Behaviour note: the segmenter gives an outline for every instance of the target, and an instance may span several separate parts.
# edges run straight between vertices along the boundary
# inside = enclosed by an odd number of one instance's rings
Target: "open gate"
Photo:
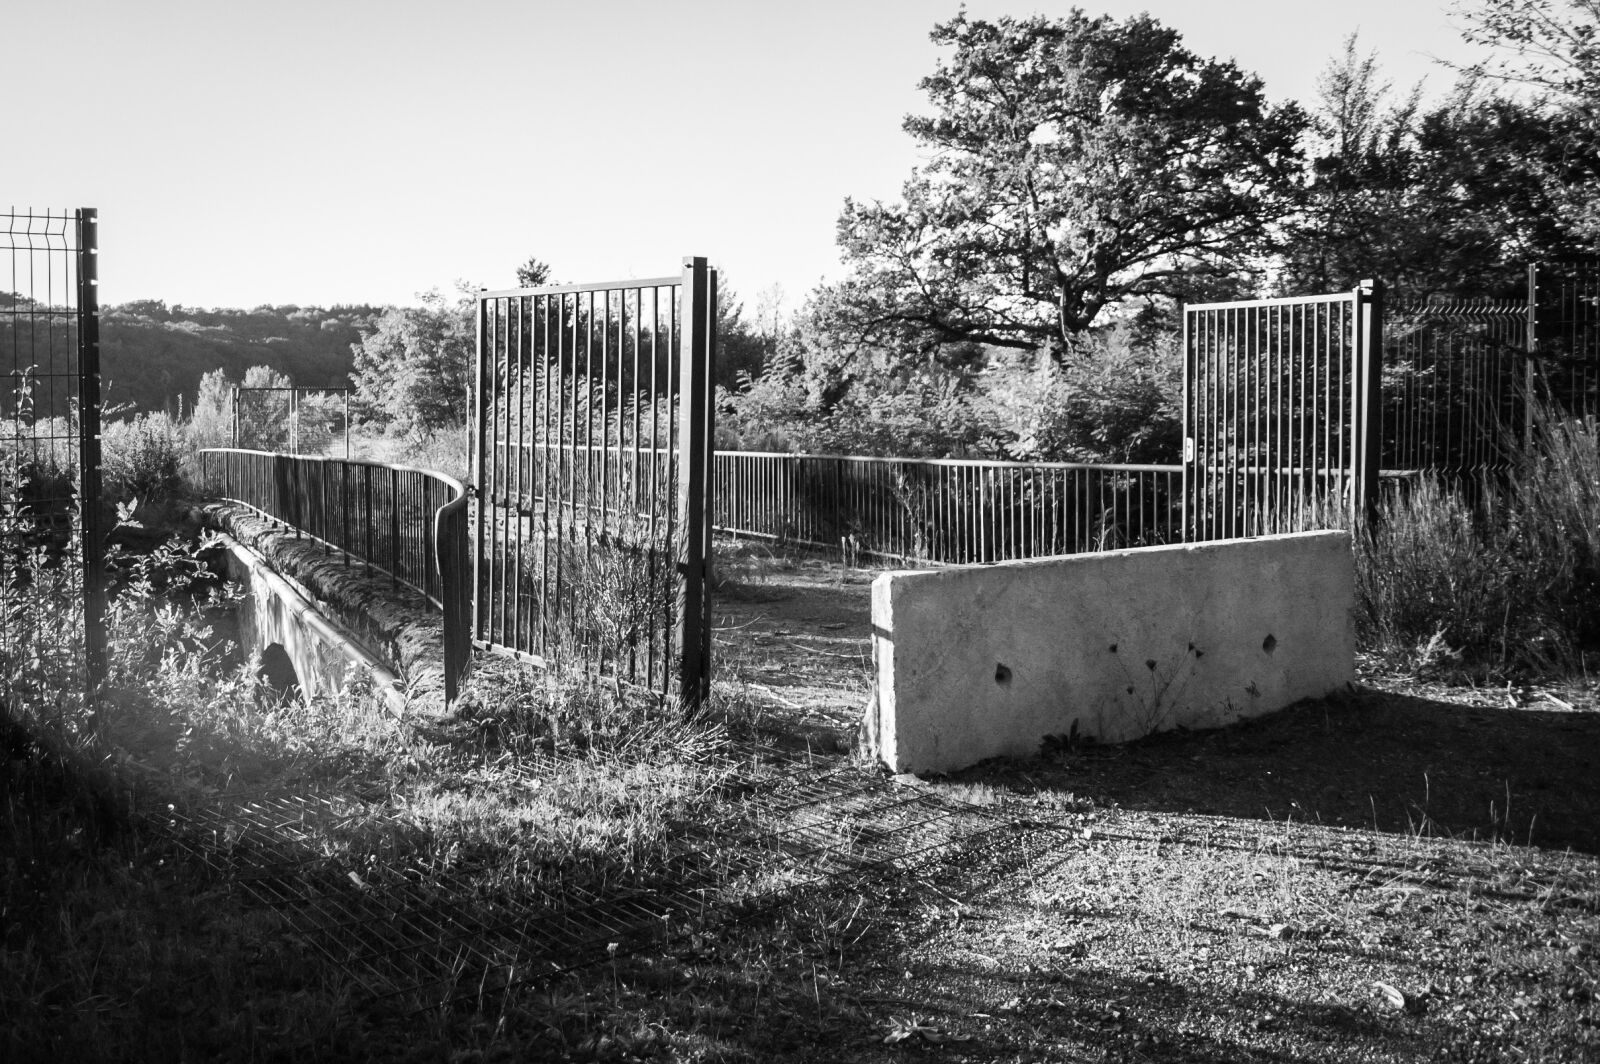
[[[92,209],[37,211],[14,209],[0,212],[0,367],[6,379],[0,386],[0,710],[46,712],[61,701],[90,698],[103,674],[105,653],[97,261],[97,212]]]
[[[1192,542],[1297,530],[1321,508],[1335,504],[1356,520],[1364,519],[1376,502],[1381,422],[1379,391],[1382,344],[1382,288],[1377,282],[1365,282],[1350,293],[1300,298],[1270,299],[1186,306],[1184,317],[1185,384],[1184,537]]]
[[[703,258],[690,258],[679,277],[481,293],[478,300],[478,344],[473,435],[475,582],[471,615],[474,645],[546,666],[564,663],[696,703],[709,691],[713,368],[715,353],[716,275]]]

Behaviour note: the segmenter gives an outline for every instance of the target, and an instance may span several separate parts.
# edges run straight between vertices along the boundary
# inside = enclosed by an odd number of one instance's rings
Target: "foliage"
[[[1380,75],[1375,54],[1362,54],[1353,35],[1321,77],[1306,205],[1289,226],[1279,286],[1288,291],[1324,291],[1351,286],[1364,277],[1377,277],[1418,295],[1441,290],[1457,296],[1513,294],[1524,264],[1584,250],[1584,189],[1593,189],[1600,171],[1581,123],[1566,111],[1496,93],[1480,77],[1466,76],[1443,103],[1424,108],[1418,89],[1397,100]]]
[[[544,286],[551,284],[552,267],[548,263],[531,256],[526,262],[516,268],[516,276],[519,287],[528,288]]]
[[[149,503],[171,498],[179,493],[183,485],[185,460],[189,453],[184,427],[164,412],[154,412],[109,422],[103,426],[102,441],[103,489],[109,501],[114,503],[132,500]]]
[[[1017,348],[1047,347],[1059,357],[1111,307],[1149,297],[1181,295],[1198,275],[1226,279],[1253,271],[1296,190],[1303,116],[1295,105],[1268,105],[1259,80],[1226,63],[1202,60],[1182,45],[1178,34],[1143,15],[1119,22],[1074,11],[1064,19],[970,20],[963,14],[934,28],[932,39],[954,51],[923,84],[936,113],[908,118],[904,127],[932,158],[907,181],[900,204],[847,202],[839,223],[839,243],[853,274],[832,293],[840,325],[861,341],[889,350],[918,350],[964,340]]]
[[[1583,653],[1600,645],[1600,627],[1592,606],[1600,592],[1600,436],[1593,421],[1560,420],[1546,411],[1538,415],[1536,435],[1508,484],[1447,485],[1429,478],[1387,499],[1371,537],[1357,537],[1358,618],[1364,643],[1385,656],[1415,664],[1435,664],[1445,656],[1475,671],[1552,673],[1580,662]]]
[[[740,391],[720,393],[719,445],[747,449],[917,457],[965,456],[1047,461],[1173,462],[1177,459],[1181,424],[1179,363],[1175,337],[1132,318],[1090,331],[1079,339],[1080,358],[1065,366],[1042,354],[974,345],[945,345],[917,362],[862,348],[845,358],[830,325],[830,308],[809,302],[767,373]]]
[[[331,307],[261,306],[251,309],[201,309],[144,300],[102,309],[101,340],[105,398],[111,403],[131,403],[136,411],[166,410],[178,417],[190,412],[206,374],[219,369],[231,381],[240,381],[250,366],[265,366],[308,387],[343,387],[352,368],[351,346],[380,309],[367,305]]]
[[[472,295],[464,291],[453,301],[434,289],[420,295],[421,307],[390,307],[363,333],[360,342],[353,347],[356,396],[365,412],[396,433],[419,438],[430,432],[467,423],[475,333]]]

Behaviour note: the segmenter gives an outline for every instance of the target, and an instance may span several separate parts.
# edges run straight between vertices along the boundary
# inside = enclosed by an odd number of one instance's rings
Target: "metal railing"
[[[715,455],[714,525],[718,531],[838,549],[865,557],[939,564],[983,563],[1174,542],[1181,529],[1182,465],[1051,463],[718,451]]]
[[[200,452],[203,488],[215,496],[247,506],[344,556],[346,562],[357,561],[369,572],[378,571],[418,592],[444,613],[445,700],[454,702],[470,651],[471,564],[468,548],[468,497],[462,483],[438,472],[380,463],[233,449],[205,449]]]

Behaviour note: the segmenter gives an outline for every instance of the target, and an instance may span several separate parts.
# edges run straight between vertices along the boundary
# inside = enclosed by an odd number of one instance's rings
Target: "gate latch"
[[[1193,437],[1185,437],[1183,448],[1183,461],[1187,463],[1194,461],[1195,447],[1195,441]]]

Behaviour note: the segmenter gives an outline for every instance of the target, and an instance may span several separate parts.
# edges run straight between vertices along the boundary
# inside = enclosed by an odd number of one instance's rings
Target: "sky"
[[[0,204],[100,209],[102,303],[154,298],[192,306],[407,304],[428,288],[515,286],[515,267],[533,255],[551,264],[557,281],[601,281],[676,274],[685,255],[706,255],[747,305],[778,284],[791,308],[819,281],[842,276],[833,234],[844,199],[893,199],[920,156],[900,127],[905,114],[928,110],[917,85],[939,58],[927,31],[959,10],[959,0],[230,0],[7,0],[0,21],[0,97],[10,101],[0,161]],[[1197,54],[1233,60],[1263,78],[1269,99],[1312,100],[1317,76],[1351,31],[1378,54],[1389,80],[1442,95],[1454,77],[1434,59],[1471,60],[1443,0],[1079,0],[1085,11],[1123,17],[1144,11],[1178,31]],[[970,17],[1064,15],[1073,5],[1063,0],[968,0]]]

